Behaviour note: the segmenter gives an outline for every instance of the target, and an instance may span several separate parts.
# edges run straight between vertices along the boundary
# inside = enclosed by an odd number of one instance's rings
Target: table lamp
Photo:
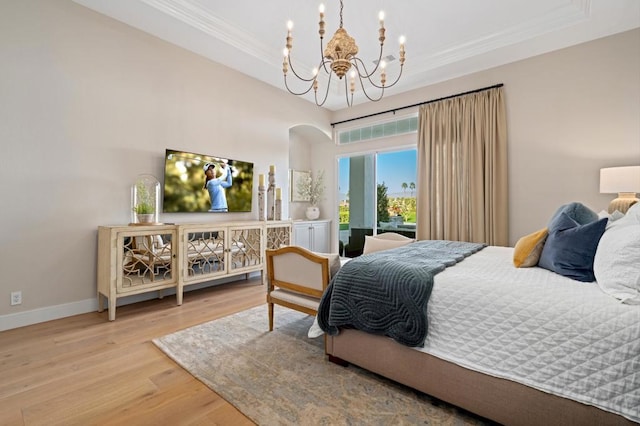
[[[600,169],[600,193],[617,193],[618,197],[611,201],[607,212],[612,213],[617,210],[624,214],[634,204],[640,201],[636,196],[636,193],[640,192],[640,166],[627,166],[623,167],[613,167]]]

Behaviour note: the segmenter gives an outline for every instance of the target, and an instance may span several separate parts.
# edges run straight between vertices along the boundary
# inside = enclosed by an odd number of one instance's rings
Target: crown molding
[[[273,59],[277,57],[271,48],[260,40],[252,36],[247,32],[242,30],[235,25],[224,20],[212,14],[191,0],[138,0],[149,6],[233,47],[263,62],[279,68],[282,65]]]

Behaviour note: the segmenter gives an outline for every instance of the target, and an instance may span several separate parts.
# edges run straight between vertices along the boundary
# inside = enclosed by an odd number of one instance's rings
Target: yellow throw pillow
[[[532,267],[537,265],[543,248],[548,235],[548,228],[544,228],[531,234],[521,237],[516,244],[514,249],[513,262],[516,267]]]

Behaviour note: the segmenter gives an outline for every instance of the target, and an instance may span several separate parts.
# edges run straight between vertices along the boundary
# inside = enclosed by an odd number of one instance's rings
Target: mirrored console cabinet
[[[248,275],[253,272],[260,272],[264,281],[265,250],[291,244],[291,221],[245,221],[245,222],[134,226],[99,226],[98,231],[98,266],[97,277],[98,299],[98,312],[102,312],[106,304],[109,311],[109,320],[114,321],[117,301],[123,297],[155,291],[162,297],[162,290],[175,287],[177,305],[181,305],[185,286],[231,276]]]

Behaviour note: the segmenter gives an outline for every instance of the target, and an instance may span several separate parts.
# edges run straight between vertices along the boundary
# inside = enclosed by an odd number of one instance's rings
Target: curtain
[[[417,156],[418,160],[417,239],[438,239],[486,243],[490,245],[508,245],[507,130],[503,86],[427,104],[420,106]]]

